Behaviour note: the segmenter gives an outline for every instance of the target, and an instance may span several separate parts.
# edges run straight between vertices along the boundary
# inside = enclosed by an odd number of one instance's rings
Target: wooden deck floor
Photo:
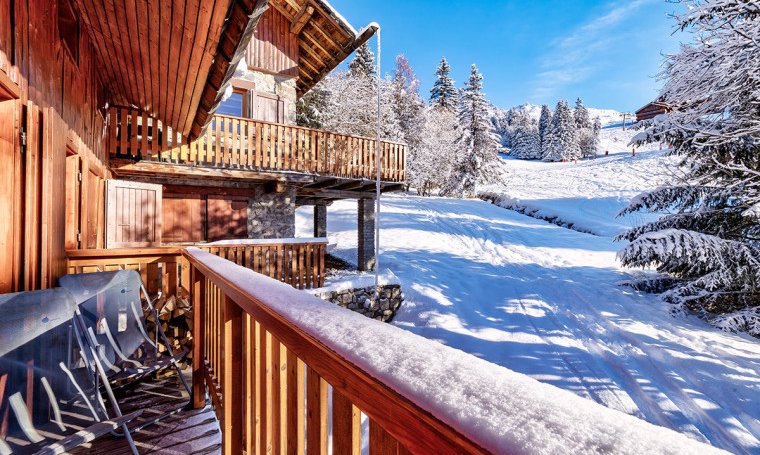
[[[201,410],[181,410],[133,434],[138,449],[141,454],[187,455],[194,454],[221,454],[221,436],[219,423],[210,405]],[[144,409],[143,415],[129,427],[133,428],[165,412],[170,411],[187,402],[188,398],[183,389],[181,394],[177,376],[171,376],[160,381],[142,384],[118,397],[123,412],[128,413],[138,409]],[[98,454],[119,455],[131,453],[125,439],[108,435],[95,440],[89,447],[83,446],[70,453],[77,455],[82,454]]]

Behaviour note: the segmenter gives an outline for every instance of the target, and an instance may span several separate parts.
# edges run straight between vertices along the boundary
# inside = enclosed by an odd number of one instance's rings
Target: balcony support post
[[[323,204],[314,204],[314,238],[327,238],[327,206]]]
[[[360,271],[370,271],[374,270],[376,262],[375,239],[375,202],[374,198],[358,199],[358,267]]]

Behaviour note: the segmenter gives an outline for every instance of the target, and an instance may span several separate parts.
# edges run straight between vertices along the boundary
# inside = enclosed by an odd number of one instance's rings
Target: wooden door
[[[137,182],[113,180],[107,180],[106,225],[106,248],[134,248],[159,246],[161,242],[162,220],[162,186],[160,185]]]
[[[0,221],[0,293],[6,293],[15,291],[18,285],[18,271],[15,259],[18,254],[18,245],[14,238],[16,234],[15,229],[20,215],[16,209],[14,202],[22,189],[18,187],[17,174],[17,165],[18,159],[16,147],[16,140],[17,134],[16,125],[17,103],[13,100],[0,102],[0,160],[4,163],[0,167],[0,212],[1,216]]]
[[[208,217],[207,238],[210,242],[221,240],[247,238],[248,208],[248,198],[240,196],[219,196],[209,195],[207,203],[208,211]]]
[[[82,179],[81,158],[71,149],[67,147],[66,166],[65,215],[65,246],[66,250],[80,249],[81,245],[81,235],[82,231],[81,220],[82,196]]]
[[[104,233],[103,235],[105,198],[104,181],[96,171],[89,169],[85,174],[82,184],[82,204],[81,208],[82,214],[82,239],[79,245],[83,248],[88,249],[102,248],[104,244]]]

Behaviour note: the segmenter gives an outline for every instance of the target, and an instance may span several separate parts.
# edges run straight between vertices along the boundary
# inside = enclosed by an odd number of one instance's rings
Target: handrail
[[[109,150],[114,158],[153,161],[207,167],[265,171],[283,171],[359,179],[374,179],[376,175],[376,139],[224,115],[215,115],[203,135],[191,142],[181,135],[145,113],[130,108],[110,107],[109,112],[108,130]],[[406,178],[406,145],[398,142],[380,141],[381,179],[388,182],[403,182]]]
[[[285,287],[277,287],[278,296],[253,291],[254,286],[267,278],[238,271],[253,286],[245,288],[233,276],[217,271],[224,268],[222,259],[199,250],[187,249],[182,252],[191,267],[191,296],[194,308],[195,345],[193,374],[195,407],[205,406],[204,384],[208,385],[222,426],[224,454],[252,452],[258,442],[261,453],[269,453],[273,443],[284,449],[305,440],[308,453],[327,453],[327,384],[333,387],[333,453],[359,453],[361,447],[359,410],[370,418],[370,453],[472,453],[489,453],[486,449],[344,357],[271,307],[272,299],[300,301],[311,298],[315,305],[325,304],[320,300]],[[296,429],[280,426],[283,422],[296,423]],[[281,422],[272,421],[270,413],[276,412]],[[307,432],[297,425],[307,419]],[[303,389],[304,364],[308,389]],[[267,287],[271,289],[278,284],[270,282]],[[306,409],[302,408],[306,393]],[[287,370],[287,377],[279,374]]]

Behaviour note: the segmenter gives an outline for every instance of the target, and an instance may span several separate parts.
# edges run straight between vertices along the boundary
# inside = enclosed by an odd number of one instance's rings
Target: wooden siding
[[[326,131],[241,118],[216,115],[203,136],[189,143],[181,136],[171,133],[165,136],[161,124],[134,110],[114,107],[110,111],[109,117],[113,120],[109,126],[110,147],[112,158],[143,160],[217,168],[244,169],[255,171],[289,171],[307,174],[327,175],[344,178],[357,178],[374,179],[376,175],[375,139],[340,134]],[[381,141],[381,180],[388,182],[403,182],[406,178],[406,145],[387,141]]]
[[[246,63],[250,69],[288,77],[298,77],[298,36],[291,32],[291,21],[275,8],[269,8],[262,16],[246,49],[245,55]]]
[[[0,192],[5,217],[0,226],[0,243],[2,262],[0,266],[0,292],[6,292],[54,286],[56,278],[65,271],[66,191],[66,149],[73,151],[79,158],[79,168],[83,175],[96,177],[85,179],[79,190],[98,201],[97,187],[108,174],[105,135],[105,118],[98,108],[102,106],[105,90],[100,82],[99,69],[92,42],[86,32],[80,35],[76,52],[70,52],[61,42],[57,19],[59,2],[55,0],[0,0],[0,82],[9,80],[18,89],[13,98],[0,102],[0,152],[4,161],[3,188]],[[91,246],[102,246],[102,206],[95,203],[82,206],[92,220],[79,227]]]
[[[161,245],[162,193],[162,186],[153,184],[114,180],[107,180],[106,215],[106,248],[128,248],[157,246]]]

